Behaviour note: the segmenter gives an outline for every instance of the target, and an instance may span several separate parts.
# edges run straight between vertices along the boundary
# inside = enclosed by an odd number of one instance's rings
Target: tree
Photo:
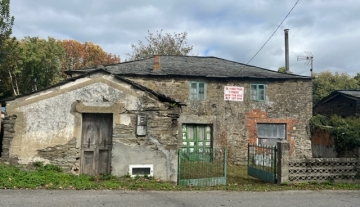
[[[278,72],[282,73],[286,73],[286,69],[285,66],[282,66],[278,68]]]
[[[4,64],[4,60],[8,55],[7,47],[6,46],[6,42],[10,37],[12,33],[12,28],[14,21],[14,17],[10,15],[10,0],[0,0],[0,73],[3,74],[6,72],[6,64]],[[6,76],[2,75],[0,79],[0,98],[1,98],[6,95],[8,95],[7,91],[9,87],[8,82],[7,82],[5,77],[8,77]]]
[[[0,74],[1,72],[3,78],[1,79],[0,84],[0,88],[3,92],[3,96],[6,97],[13,95],[11,94],[18,95],[19,95],[18,79],[20,72],[18,66],[20,54],[19,45],[18,41],[9,38],[5,43],[3,46],[4,50],[5,50],[7,55],[2,59],[0,66]]]
[[[41,89],[49,86],[61,80],[62,80],[60,68],[60,59],[63,55],[63,48],[61,42],[50,37],[46,40],[47,39],[41,39],[37,37],[26,37],[19,42],[19,60],[17,65],[19,73],[19,81],[18,83],[20,91],[19,94],[27,93]]]
[[[67,77],[61,71],[96,66],[102,64],[110,64],[120,62],[120,57],[104,52],[101,47],[90,42],[86,42],[82,44],[74,40],[57,40],[53,38],[43,39],[36,37],[26,37],[21,40],[7,39],[3,47],[7,52],[7,56],[2,61],[0,65],[0,71],[1,77],[0,88],[3,94],[2,98],[14,95],[14,96],[38,90],[49,86]]]
[[[360,73],[357,73],[355,77],[354,76],[355,81],[356,79],[360,88]]]
[[[61,71],[72,70],[88,67],[92,67],[97,66],[103,64],[114,64],[120,62],[120,58],[119,56],[104,52],[101,47],[93,43],[89,42],[81,43],[77,41],[73,40],[63,40],[62,43],[64,50],[64,55],[61,61]]]
[[[138,41],[138,45],[132,44],[130,45],[133,50],[132,54],[127,53],[126,55],[129,57],[129,60],[136,60],[148,58],[154,55],[188,55],[192,51],[193,47],[187,44],[187,32],[177,33],[173,33],[173,35],[167,32],[164,36],[161,29],[160,33],[158,30],[155,35],[148,30],[148,37],[145,37],[147,44],[145,44],[140,40]]]
[[[333,74],[329,71],[326,71],[315,74],[314,75],[315,79],[313,81],[313,100],[314,104],[315,104],[323,98],[331,93],[332,91],[337,90],[343,90],[360,89],[360,85],[358,85],[358,81],[353,77],[345,73],[341,73],[335,72],[335,74]]]
[[[0,42],[1,56],[6,55],[5,51],[2,50],[5,43],[5,41],[7,41],[12,33],[12,28],[14,21],[14,17],[12,16],[10,16],[10,0],[0,0]]]

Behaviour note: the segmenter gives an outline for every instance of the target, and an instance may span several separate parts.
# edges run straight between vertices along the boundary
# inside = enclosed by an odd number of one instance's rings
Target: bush
[[[339,155],[343,155],[345,152],[352,151],[360,146],[360,118],[351,117],[345,118],[340,117],[336,115],[328,117],[321,115],[316,115],[311,118],[310,123],[310,128],[313,133],[317,129],[323,130],[329,133],[330,137],[333,139],[334,143],[335,149]]]

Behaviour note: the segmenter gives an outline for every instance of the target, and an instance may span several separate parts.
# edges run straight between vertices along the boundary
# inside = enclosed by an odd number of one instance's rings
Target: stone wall
[[[76,147],[76,139],[75,137],[72,139],[67,143],[63,145],[57,145],[37,150],[39,156],[48,161],[52,164],[59,166],[65,171],[63,172],[71,172],[74,174],[79,174],[80,172],[80,149]]]
[[[154,176],[166,180],[176,181],[177,175],[177,150],[179,146],[179,141],[177,137],[178,131],[177,119],[179,116],[179,112],[178,108],[165,108],[150,109],[152,110],[146,109],[142,111],[133,111],[122,113],[120,118],[122,121],[114,127],[113,135],[112,166],[113,174],[118,175],[123,175],[129,173],[129,165],[154,165]],[[146,114],[147,122],[146,135],[142,136],[136,136],[136,123],[137,115],[141,113],[142,115]]]
[[[180,111],[176,105],[161,101],[153,94],[102,72],[98,74],[93,74],[47,90],[7,102],[7,113],[17,115],[6,117],[4,126],[5,130],[3,145],[3,153],[4,158],[18,159],[19,164],[27,165],[35,161],[41,161],[45,164],[49,163],[61,166],[65,172],[71,172],[77,174],[82,170],[81,162],[84,160],[82,156],[82,114],[87,113],[112,114],[112,131],[110,159],[112,174],[120,176],[125,175],[129,172],[129,164],[154,164],[154,176],[163,180],[169,180],[176,181],[177,165],[176,155],[179,144],[178,135],[178,120]],[[145,136],[137,136],[136,132],[137,126],[137,118],[139,114],[146,115],[147,119],[146,132]],[[96,154],[93,162],[97,162]]]
[[[9,150],[11,146],[11,143],[14,137],[15,132],[14,127],[17,116],[13,115],[9,115],[4,118],[3,128],[2,147],[1,157],[3,161],[9,161],[10,156],[9,155]],[[16,160],[16,158],[12,160]]]
[[[308,122],[312,115],[312,106],[311,95],[312,87],[311,80],[252,80],[248,79],[234,80],[228,79],[176,78],[163,78],[160,82],[158,77],[128,77],[128,78],[153,90],[165,94],[187,105],[182,107],[182,111],[179,121],[179,128],[184,123],[202,123],[211,125],[213,132],[213,147],[217,148],[228,147],[229,162],[240,164],[246,163],[247,150],[246,149],[247,143],[256,143],[256,123],[283,123],[287,125],[287,139],[291,144],[291,156],[296,157],[311,157],[311,152],[310,135],[308,129]],[[224,86],[235,86],[244,87],[244,99],[242,102],[232,101],[224,101]],[[190,100],[189,88],[192,81],[202,82],[206,82],[206,100]],[[250,100],[250,84],[266,84],[266,101],[259,102]]]

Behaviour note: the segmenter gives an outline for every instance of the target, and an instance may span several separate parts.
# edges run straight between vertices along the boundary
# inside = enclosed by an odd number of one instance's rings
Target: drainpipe
[[[285,73],[290,73],[289,66],[289,48],[288,37],[288,33],[289,29],[285,29],[284,31],[285,39]]]

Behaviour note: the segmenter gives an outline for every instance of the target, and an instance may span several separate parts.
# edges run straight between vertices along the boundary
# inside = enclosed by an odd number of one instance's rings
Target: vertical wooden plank
[[[98,139],[98,152],[97,150],[98,156],[96,162],[97,170],[97,174],[101,173],[108,174],[110,173],[110,166],[111,164],[110,155],[112,143],[112,114],[98,114],[97,124],[100,126],[100,135]]]
[[[84,174],[93,175],[95,174],[93,169],[94,153],[93,151],[83,151],[82,162],[82,173]]]
[[[109,170],[110,150],[108,149],[106,150],[99,150],[98,163],[98,173],[108,174],[110,173]]]

